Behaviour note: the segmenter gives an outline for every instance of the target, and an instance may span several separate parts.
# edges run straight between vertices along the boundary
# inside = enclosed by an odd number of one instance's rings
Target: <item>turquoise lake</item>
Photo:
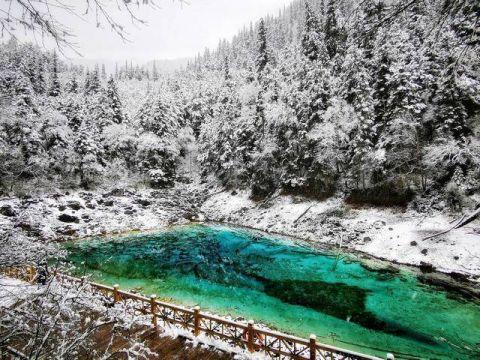
[[[242,229],[213,225],[188,225],[151,233],[107,238],[99,238],[65,244],[69,252],[67,261],[75,266],[73,272],[78,275],[87,272],[97,281],[112,285],[117,282],[124,289],[136,289],[146,295],[157,294],[159,298],[192,307],[196,305],[218,314],[255,320],[278,330],[303,337],[315,334],[320,342],[383,357],[388,352],[394,353],[397,359],[423,358],[428,359],[480,359],[480,303],[420,282],[416,273],[407,269],[373,268],[355,257],[318,250],[298,244],[290,239],[280,238]]]

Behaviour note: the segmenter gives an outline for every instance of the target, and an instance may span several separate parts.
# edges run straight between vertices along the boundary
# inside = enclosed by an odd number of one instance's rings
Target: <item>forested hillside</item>
[[[123,64],[110,76],[100,67],[92,69],[65,65],[56,54],[11,41],[0,49],[1,122],[0,127],[0,184],[4,192],[37,188],[92,188],[122,182],[159,187],[172,186],[178,179],[177,169],[190,143],[196,142],[203,180],[219,182],[228,189],[249,189],[256,200],[280,192],[323,198],[343,193],[349,201],[386,205],[403,204],[414,198],[440,198],[453,208],[478,202],[480,187],[480,91],[479,30],[480,6],[475,0],[455,1],[340,1],[309,1],[297,1],[274,17],[267,17],[242,30],[230,41],[222,41],[216,50],[207,50],[183,71],[162,76],[155,67],[134,67],[129,63]]]

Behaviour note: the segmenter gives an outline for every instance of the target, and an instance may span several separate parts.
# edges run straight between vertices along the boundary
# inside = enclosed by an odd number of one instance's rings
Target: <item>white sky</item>
[[[187,57],[191,57],[202,51],[207,47],[214,48],[222,38],[230,39],[245,25],[255,21],[267,14],[277,14],[280,9],[289,4],[292,0],[188,0],[190,4],[182,4],[177,0],[154,0],[160,8],[155,10],[148,6],[142,6],[138,11],[139,16],[149,24],[137,27],[132,25],[130,19],[125,10],[121,12],[112,7],[112,13],[119,22],[126,26],[131,42],[125,43],[104,24],[104,29],[95,27],[95,18],[92,13],[87,22],[63,13],[57,15],[60,22],[67,24],[76,35],[75,41],[78,45],[78,49],[85,59],[103,59],[113,61],[122,61],[126,59],[141,63],[154,59],[169,59]],[[83,5],[78,9],[83,9],[87,0],[71,0],[66,3]],[[21,38],[34,38],[29,34],[19,34]],[[73,59],[80,57],[72,53],[67,54]]]

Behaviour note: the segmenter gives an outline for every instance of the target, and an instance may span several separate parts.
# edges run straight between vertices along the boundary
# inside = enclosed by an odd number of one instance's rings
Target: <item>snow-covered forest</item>
[[[263,19],[242,30],[230,41],[222,41],[216,50],[207,50],[182,71],[160,76],[156,68],[119,64],[113,74],[107,74],[101,64],[93,69],[66,65],[55,52],[47,52],[29,44],[18,44],[13,40],[1,46],[1,100],[0,157],[1,189],[5,193],[58,188],[92,188],[120,182],[158,187],[172,186],[176,180],[190,181],[177,170],[187,155],[198,159],[203,180],[216,180],[229,189],[250,189],[253,198],[263,198],[279,191],[323,199],[339,192],[353,201],[385,205],[403,204],[415,197],[441,197],[453,208],[462,207],[480,188],[480,160],[479,119],[480,99],[478,5],[474,0],[452,4],[437,0],[416,3],[401,12],[401,5],[370,1],[297,1],[276,16]]]
[[[62,53],[67,42],[61,35],[54,50],[3,36],[0,45],[0,316],[0,358],[6,345],[19,345],[26,358],[106,358],[117,352],[115,343],[123,341],[125,357],[147,359],[155,356],[138,336],[151,326],[148,319],[122,317],[126,309],[102,302],[83,286],[51,280],[46,286],[9,279],[1,273],[2,269],[28,265],[40,267],[67,256],[61,242],[80,238],[163,229],[192,222],[220,222],[293,237],[331,251],[341,259],[345,248],[364,258],[417,266],[423,276],[432,273],[433,284],[477,296],[480,273],[479,211],[480,194],[480,3],[476,0],[296,0],[273,16],[254,19],[234,36],[195,56],[183,68],[169,72],[153,60],[140,64],[126,58],[112,69],[101,62],[91,67],[72,62]],[[99,328],[110,336],[105,349],[96,348]],[[0,26],[8,32],[8,16],[0,14]],[[106,12],[106,23],[123,36]],[[58,34],[55,21],[50,35]],[[179,352],[185,344],[172,344]],[[93,1],[101,11],[104,2]],[[131,1],[119,2],[128,9]]]

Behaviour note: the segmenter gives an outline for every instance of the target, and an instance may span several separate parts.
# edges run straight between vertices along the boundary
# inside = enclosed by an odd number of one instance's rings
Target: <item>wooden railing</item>
[[[124,303],[124,308],[132,315],[151,315],[152,324],[156,329],[159,325],[164,328],[174,326],[187,330],[194,336],[204,334],[209,338],[221,340],[233,346],[253,352],[262,352],[276,359],[317,360],[337,359],[342,360],[380,360],[380,358],[343,349],[317,342],[315,335],[311,335],[308,340],[277,332],[256,327],[252,319],[247,323],[233,321],[201,312],[199,306],[192,309],[157,300],[155,295],[148,297],[120,290],[118,284],[112,287],[93,282],[88,282],[83,278],[78,278],[60,273],[54,274],[59,281],[68,280],[90,286],[92,292],[98,294],[111,303]],[[33,266],[21,269],[10,268],[3,271],[6,275],[16,277],[26,281],[31,281],[35,278],[36,272]],[[387,354],[387,359],[394,359],[393,354]]]

